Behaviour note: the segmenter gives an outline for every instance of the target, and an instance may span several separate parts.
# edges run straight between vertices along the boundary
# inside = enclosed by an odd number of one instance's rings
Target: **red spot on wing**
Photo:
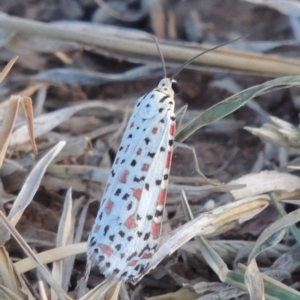
[[[113,249],[110,247],[104,244],[98,244],[98,246],[104,254],[106,254],[109,258],[113,253]]]
[[[132,122],[130,126],[131,129],[134,125],[134,122]]]
[[[129,175],[129,171],[127,170],[126,170],[121,174],[120,178],[120,182],[126,184],[128,175]]]
[[[158,200],[158,203],[156,204],[160,205],[164,205],[166,197],[166,189],[162,189],[160,192]]]
[[[142,152],[142,148],[139,148],[136,153],[137,155],[141,155]]]
[[[134,189],[133,193],[133,197],[134,197],[138,200],[142,199],[141,198],[142,193],[142,189],[137,188],[139,189]]]
[[[110,199],[106,204],[104,210],[105,208],[105,210],[108,215],[111,211],[114,205],[114,201],[113,203]]]
[[[125,154],[126,153],[130,145],[127,145],[125,150]]]
[[[166,165],[164,166],[168,169],[169,169],[171,165],[172,155],[172,151],[168,151],[166,161]]]
[[[142,169],[140,170],[144,171],[148,171],[149,169],[149,164],[143,164]]]
[[[150,253],[144,253],[141,258],[144,259],[151,259],[153,255]]]
[[[153,238],[154,239],[158,239],[160,234],[161,228],[161,224],[157,223],[154,223],[153,221],[152,228],[152,233],[151,231]]]
[[[158,132],[158,128],[156,127],[155,126],[152,130],[152,133],[155,134]]]
[[[130,217],[125,221],[125,225],[128,229],[132,229],[137,227],[138,226],[136,222],[135,223],[135,219],[134,217]]]
[[[100,225],[95,225],[94,228],[93,233],[98,233],[101,227]]]
[[[138,261],[137,260],[133,260],[131,261],[126,265],[129,266],[135,266],[136,265]]]
[[[172,124],[170,127],[169,131],[170,135],[174,136],[175,132],[175,124]]]

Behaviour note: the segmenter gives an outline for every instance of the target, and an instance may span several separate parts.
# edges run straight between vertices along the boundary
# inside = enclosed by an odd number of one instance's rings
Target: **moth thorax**
[[[168,78],[163,78],[159,83],[156,89],[157,90],[169,96],[173,97],[175,94],[175,93],[172,87],[173,85],[173,80],[171,80]]]

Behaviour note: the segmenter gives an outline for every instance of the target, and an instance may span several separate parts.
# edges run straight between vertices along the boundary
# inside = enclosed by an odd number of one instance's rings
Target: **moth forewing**
[[[161,231],[161,223],[172,156],[175,130],[174,103],[174,92],[172,88],[172,83],[169,79],[163,78],[155,89],[138,100],[122,139],[121,144],[111,171],[94,226],[89,237],[88,246],[88,257],[92,264],[98,265],[102,273],[107,277],[125,281],[137,278],[147,266],[155,250]]]

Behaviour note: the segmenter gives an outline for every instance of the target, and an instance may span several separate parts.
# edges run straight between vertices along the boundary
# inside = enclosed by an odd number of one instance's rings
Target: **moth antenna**
[[[182,64],[184,65],[180,66],[170,78],[170,80],[174,80],[175,76],[179,73],[189,64],[197,58],[207,53],[222,47],[229,44],[233,43],[247,36],[247,34],[246,34],[232,41],[226,42],[222,44],[216,46],[210,49],[204,51],[191,58],[184,63]]]
[[[165,61],[161,50],[159,46],[158,40],[157,40],[156,36],[152,35],[151,35],[155,42],[157,47],[158,52],[160,56],[161,61],[164,73],[164,78],[168,77],[167,76]]]

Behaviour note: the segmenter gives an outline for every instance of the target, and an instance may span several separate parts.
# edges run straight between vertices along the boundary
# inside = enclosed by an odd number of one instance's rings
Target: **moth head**
[[[156,89],[158,91],[172,97],[176,94],[178,93],[178,85],[176,81],[177,80],[172,79],[172,80],[168,78],[163,78],[159,83]]]

